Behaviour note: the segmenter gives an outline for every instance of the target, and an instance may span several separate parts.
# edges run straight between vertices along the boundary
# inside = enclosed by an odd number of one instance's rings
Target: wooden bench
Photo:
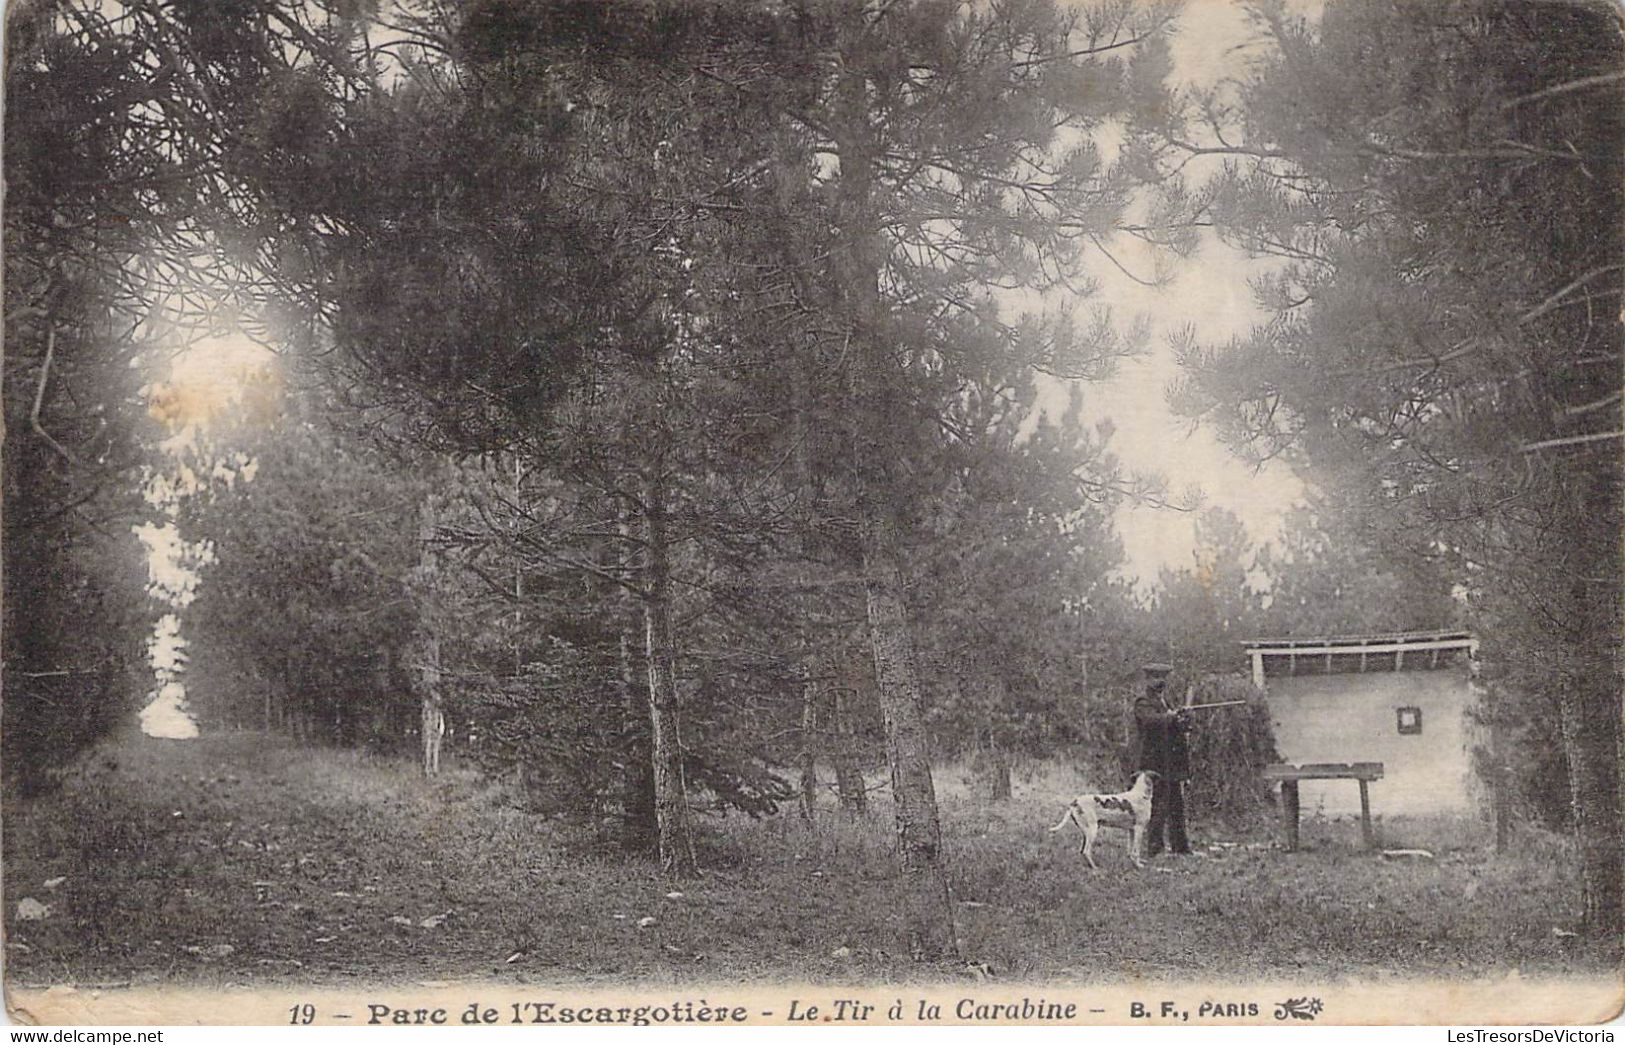
[[[1299,780],[1353,779],[1358,781],[1361,803],[1361,821],[1363,842],[1368,849],[1375,849],[1377,843],[1370,816],[1369,782],[1383,778],[1384,766],[1379,762],[1275,764],[1264,766],[1263,779],[1281,784],[1281,820],[1284,844],[1287,851],[1296,851],[1299,843]]]

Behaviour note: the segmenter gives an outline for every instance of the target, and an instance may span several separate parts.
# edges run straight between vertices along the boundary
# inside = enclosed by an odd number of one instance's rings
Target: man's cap
[[[1173,665],[1158,663],[1143,664],[1142,670],[1143,674],[1149,679],[1157,679],[1164,678],[1173,672]]]

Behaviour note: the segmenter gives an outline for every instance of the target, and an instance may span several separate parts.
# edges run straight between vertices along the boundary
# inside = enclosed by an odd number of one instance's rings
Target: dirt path
[[[524,948],[525,935],[513,911],[513,879],[534,877],[549,846],[531,845],[537,824],[498,807],[468,775],[429,784],[405,766],[334,752],[304,751],[274,738],[237,734],[182,742],[132,737],[106,748],[58,793],[7,810],[5,845],[10,973],[25,982],[169,979],[173,976],[234,980],[315,976],[368,977],[381,971],[476,972]],[[47,918],[18,921],[17,904],[27,896],[50,907]],[[546,916],[527,895],[526,911]]]

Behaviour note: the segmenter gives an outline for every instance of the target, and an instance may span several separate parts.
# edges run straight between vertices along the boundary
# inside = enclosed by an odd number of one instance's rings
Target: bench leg
[[[1377,847],[1376,838],[1371,819],[1368,781],[1360,778],[1359,783],[1361,807],[1361,821],[1363,841],[1366,849],[1373,849]]]
[[[1294,780],[1286,780],[1281,782],[1281,821],[1283,841],[1286,850],[1290,852],[1297,851],[1299,844],[1299,789],[1298,782]]]

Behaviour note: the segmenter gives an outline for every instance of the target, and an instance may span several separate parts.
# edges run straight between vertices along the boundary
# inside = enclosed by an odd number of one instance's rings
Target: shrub
[[[1243,676],[1212,676],[1197,679],[1192,704],[1245,700],[1242,706],[1191,711],[1188,733],[1192,777],[1187,785],[1187,805],[1193,819],[1217,819],[1235,828],[1255,827],[1267,818],[1274,806],[1270,788],[1261,775],[1266,764],[1280,761],[1266,704],[1261,693]]]

